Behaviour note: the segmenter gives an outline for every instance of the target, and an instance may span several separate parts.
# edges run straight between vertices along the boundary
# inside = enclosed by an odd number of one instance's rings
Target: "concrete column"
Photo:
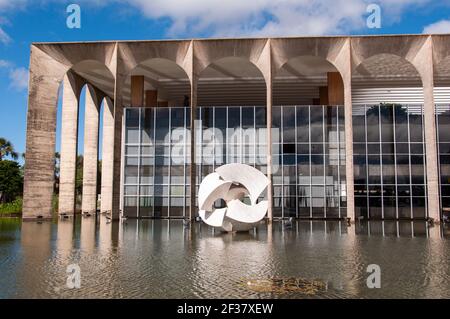
[[[339,72],[328,72],[327,75],[327,82],[328,84],[327,89],[327,93],[326,98],[328,102],[327,104],[334,105],[340,105],[344,104],[345,99],[344,96],[344,84],[341,76]]]
[[[122,94],[127,72],[125,69],[125,65],[120,55],[119,44],[116,44],[113,60],[115,61],[114,70],[115,68],[115,80],[114,101],[113,114],[114,118],[113,141],[113,161],[112,168],[113,166],[112,181],[112,201],[111,218],[117,221],[120,217],[121,191],[121,176],[122,166],[121,162],[122,154],[122,135],[123,107],[122,100],[123,102]]]
[[[329,104],[328,91],[328,87],[319,87],[319,102],[316,104],[314,105],[327,105]]]
[[[414,63],[421,74],[423,84],[424,96],[424,128],[425,136],[426,158],[427,190],[428,217],[433,219],[437,222],[440,222],[439,189],[438,159],[437,148],[435,114],[434,89],[434,69],[433,56],[432,39],[430,36],[418,54],[414,62]]]
[[[189,219],[192,220],[195,218],[195,208],[197,207],[196,198],[196,151],[195,153],[196,147],[195,122],[197,110],[197,97],[198,79],[195,75],[193,77],[191,85],[190,108],[191,112],[190,117],[190,192],[190,200]]]
[[[76,175],[77,145],[78,129],[79,96],[82,84],[81,79],[70,71],[64,78],[62,109],[61,139],[60,162],[60,175],[59,198],[59,214],[75,215],[76,195],[75,185]]]
[[[351,221],[355,221],[356,218],[355,213],[354,190],[354,179],[353,156],[353,132],[352,109],[352,58],[350,40],[347,40],[346,45],[341,50],[341,52],[336,60],[336,65],[339,65],[339,70],[341,74],[343,85],[343,90],[345,125],[345,154],[346,176],[346,186],[347,208],[347,216]],[[337,100],[339,100],[339,94],[337,94]]]
[[[155,90],[146,90],[145,93],[145,106],[148,107],[156,107],[158,106],[157,95],[158,97],[158,92]]]
[[[105,98],[104,102],[103,117],[103,131],[102,154],[102,163],[101,186],[101,206],[100,213],[111,212],[112,208],[113,176],[113,166],[114,144],[114,107],[113,103],[109,98]]]
[[[269,180],[269,184],[267,188],[268,202],[268,219],[270,223],[273,221],[273,187],[272,172],[273,158],[272,141],[273,143],[272,136],[272,117],[273,95],[273,87],[272,74],[270,74],[269,79],[266,79],[267,95],[267,103],[266,108],[267,112],[266,116],[267,116],[267,170],[267,176]]]
[[[142,107],[144,104],[144,92],[145,80],[144,76],[131,76],[131,106],[134,107]]]
[[[345,127],[345,150],[346,180],[347,209],[347,218],[350,218],[351,221],[355,221],[356,217],[355,213],[354,190],[354,179],[353,156],[353,132],[352,109],[352,91],[351,76],[349,76],[344,79],[344,105]]]
[[[98,162],[98,151],[99,129],[99,104],[97,99],[97,95],[94,88],[88,84],[86,91],[85,113],[84,144],[83,176],[82,214],[89,213],[91,214],[96,213],[97,205],[97,184]]]
[[[58,91],[61,80],[66,71],[61,65],[53,60],[38,48],[32,45],[30,64],[30,73],[28,102],[27,125],[26,155],[24,179],[23,220],[39,218],[50,219],[52,216],[52,197],[54,189],[54,163],[56,128],[56,119],[58,96]]]

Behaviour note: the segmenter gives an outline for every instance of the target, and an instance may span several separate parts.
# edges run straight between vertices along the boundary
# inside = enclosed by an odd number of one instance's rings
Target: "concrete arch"
[[[196,76],[197,84],[197,101],[199,106],[206,106],[210,105],[219,106],[225,106],[234,105],[238,106],[253,105],[265,105],[267,97],[267,83],[264,75],[257,65],[247,58],[234,56],[222,57],[213,61]],[[214,93],[209,94],[207,86],[210,86]],[[209,79],[208,84],[202,83],[204,79]]]
[[[353,70],[357,67],[364,61],[374,56],[382,54],[388,54],[400,57],[407,61],[414,66],[424,81],[428,73],[428,65],[423,62],[427,53],[427,47],[430,43],[431,39],[429,35],[423,35],[421,36],[386,36],[370,38],[356,37],[351,39]]]
[[[274,72],[273,77],[273,83],[274,105],[298,105],[303,104],[305,105],[316,104],[314,100],[319,99],[319,88],[327,88],[328,84],[328,77],[330,73],[335,73],[331,76],[339,75],[339,81],[343,81],[342,75],[334,64],[324,57],[315,55],[300,55],[293,56]],[[298,98],[290,97],[290,92],[301,92]],[[344,93],[342,88],[341,96],[343,97]],[[328,100],[328,94],[326,94],[326,100]],[[327,101],[322,104],[328,104]],[[338,104],[344,104],[342,102]]]
[[[420,73],[416,66],[409,60],[407,58],[394,53],[377,53],[367,57],[363,60],[360,60],[359,63],[354,65],[353,74],[356,75],[360,75],[366,77],[374,77],[382,75],[395,77],[406,76],[410,77],[415,76],[419,77],[422,83],[422,79]]]
[[[258,68],[267,83],[271,81],[270,66],[270,39],[225,39],[221,40],[196,40],[193,42],[194,48],[194,61],[193,72],[196,77],[199,77],[202,72],[215,62],[225,58],[233,57],[246,59]]]
[[[112,75],[115,73],[115,63],[114,54],[116,43],[114,42],[106,42],[102,43],[85,43],[85,48],[80,47],[79,43],[68,43],[57,45],[42,43],[33,44],[32,50],[38,50],[45,55],[55,63],[60,66],[55,69],[59,74],[58,80],[62,80],[65,73],[76,66],[86,61],[93,61],[105,66],[109,70]]]
[[[357,69],[365,61],[370,61],[370,57],[383,56],[394,56],[412,65],[419,75],[423,89],[424,124],[426,151],[426,167],[427,185],[428,217],[435,220],[439,221],[439,181],[437,159],[436,134],[434,93],[434,79],[433,44],[433,40],[432,36],[426,35],[419,35],[417,36],[385,36],[372,38],[368,38],[359,37],[351,39],[353,64],[353,70]]]
[[[79,62],[71,66],[67,72],[71,72],[76,74],[80,80],[81,87],[78,92],[78,98],[80,98],[81,89],[84,85],[88,84],[96,89],[98,97],[98,103],[105,96],[114,97],[114,84],[115,77],[111,70],[108,66],[103,63],[97,60],[89,59],[79,61]]]
[[[184,96],[189,96],[191,93],[191,83],[189,75],[184,68],[172,59],[161,57],[154,57],[142,61],[129,70],[127,74],[123,79],[122,92],[121,90],[123,105],[129,106],[131,103],[131,80],[132,76],[144,76],[144,90],[150,89],[151,90],[158,91],[158,98],[169,100],[169,97],[175,104],[178,100],[178,106],[182,105]]]
[[[404,57],[397,54],[389,53],[376,53],[362,60],[356,65],[354,65],[352,74],[353,100],[354,104],[365,104],[378,103],[377,100],[381,102],[411,104],[424,103],[423,91],[424,87],[424,79],[415,65]],[[397,88],[397,93],[391,92],[392,88]],[[408,90],[409,94],[405,94],[403,90]],[[420,87],[420,94],[416,91]],[[389,98],[386,100],[382,98]]]
[[[118,73],[120,76],[118,85],[124,85],[124,82],[135,68],[146,61],[159,58],[162,59],[172,61],[184,70],[190,80],[192,81],[192,41],[168,41],[164,42],[150,41],[145,42],[126,42],[118,43],[117,57],[119,61],[119,68]]]
[[[59,88],[62,82],[66,82],[66,92],[71,91],[71,96],[67,98],[73,106],[72,111],[77,113],[79,95],[83,81],[71,70],[73,66],[84,60],[95,60],[111,69],[114,64],[113,52],[115,47],[114,43],[103,43],[101,44],[88,44],[89,50],[84,50],[77,44],[63,44],[56,46],[48,44],[33,44],[31,50],[28,111],[27,122],[27,142],[26,151],[27,155],[24,182],[24,196],[23,219],[41,218],[48,219],[52,217],[52,199],[54,179],[54,156],[56,140],[56,123]]]
[[[329,37],[325,38],[298,38],[276,39],[272,39],[271,44],[273,59],[273,67],[274,73],[278,73],[289,60],[301,56],[312,56],[322,58],[330,63],[342,74],[348,73],[346,70],[346,65],[348,61],[344,61],[342,58],[349,43],[348,38],[342,37]]]
[[[87,59],[77,63],[68,70],[64,78],[61,136],[65,142],[61,146],[61,163],[59,204],[59,215],[74,215],[76,211],[76,192],[75,185],[79,137],[79,130],[78,125],[82,115],[85,125],[83,173],[83,198],[82,209],[95,213],[96,208],[98,148],[99,144],[99,115],[101,111],[102,102],[105,97],[114,96],[114,76],[106,65],[97,60]],[[84,116],[79,113],[81,94],[84,89],[86,93],[85,110]],[[109,110],[109,118],[113,117],[113,110]],[[92,207],[87,210],[87,206]]]

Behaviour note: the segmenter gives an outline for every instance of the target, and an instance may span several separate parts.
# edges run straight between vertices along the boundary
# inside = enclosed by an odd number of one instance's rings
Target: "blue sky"
[[[439,1],[425,0],[381,0],[377,1],[355,0],[256,0],[252,1],[232,0],[93,0],[67,1],[63,0],[0,0],[0,136],[11,140],[18,152],[23,152],[25,147],[27,96],[27,73],[29,61],[30,43],[37,42],[155,39],[216,37],[346,34],[450,33],[450,0]],[[67,14],[66,9],[70,3],[78,3],[81,8],[81,29],[69,29],[66,25]],[[370,3],[379,4],[381,9],[381,29],[369,29],[365,23],[369,14],[365,11]]]

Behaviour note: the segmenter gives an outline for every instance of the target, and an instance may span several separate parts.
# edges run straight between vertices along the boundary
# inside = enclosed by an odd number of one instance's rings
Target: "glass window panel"
[[[152,196],[154,195],[154,191],[153,186],[141,186],[140,189],[140,195],[143,196]]]
[[[242,107],[242,127],[243,129],[252,128],[254,127],[254,115],[255,117],[254,108],[252,107]]]
[[[305,106],[301,106],[303,107],[297,107],[296,110],[297,115],[296,119],[297,123],[297,142],[302,143],[309,143],[309,107]]]
[[[143,184],[153,184],[153,166],[142,165],[140,168],[140,183]]]
[[[141,143],[148,144],[150,144],[154,142],[154,110],[149,108],[144,108],[146,109],[142,109],[141,116],[141,120],[142,138]]]
[[[137,217],[137,197],[130,197],[126,196],[128,197],[124,197],[124,207],[123,212],[125,216],[130,217]]]
[[[413,210],[412,208],[414,218],[425,218],[426,216],[425,207],[426,209],[426,198],[422,197],[414,197],[412,198],[412,202]]]
[[[399,197],[397,198],[398,210],[398,214],[399,218],[410,218],[411,216],[411,198],[409,197]]]
[[[125,178],[123,179],[125,179],[124,183],[127,184],[137,184],[138,182],[138,167],[136,166],[127,166],[126,165],[124,174]]]
[[[378,142],[380,141],[379,120],[379,107],[377,106],[372,106],[367,109],[366,117],[367,119],[367,141],[370,142]]]
[[[317,142],[322,143],[324,140],[324,134],[323,111],[323,107],[321,106],[312,106],[310,109],[310,132],[311,142]]]
[[[286,143],[295,143],[295,126],[296,122],[295,115],[295,108],[293,107],[284,107],[283,110],[283,142]]]
[[[446,110],[448,111],[443,112],[438,115],[438,127],[439,141],[442,142],[450,142],[450,110]]]
[[[156,126],[155,135],[156,143],[169,143],[170,139],[169,138],[169,109],[163,108],[157,108],[156,111]]]
[[[410,141],[413,142],[422,142],[423,140],[422,118],[422,115],[413,113],[410,108],[409,118],[410,124]]]
[[[140,109],[138,108],[128,108],[126,111],[126,124],[124,124],[128,127],[133,127],[138,128],[139,126],[139,113]]]
[[[396,153],[399,154],[408,154],[409,152],[409,144],[407,143],[396,143]]]
[[[125,157],[125,165],[128,166],[137,166],[138,164],[138,157],[132,157],[129,156]]]
[[[267,121],[266,108],[264,107],[256,107],[255,110],[255,127],[258,128],[266,128],[267,124],[266,125]]]
[[[383,198],[384,218],[391,219],[395,219],[396,217],[396,198],[394,197],[385,197]]]
[[[354,143],[353,146],[353,150],[354,154],[366,154],[366,144],[362,143]]]
[[[139,214],[140,217],[152,217],[153,213],[153,197],[140,197],[140,201]]]
[[[393,109],[392,105],[384,105],[380,106],[380,112],[381,132],[381,136],[382,142],[393,142],[394,140],[394,136],[393,115]]]
[[[124,189],[124,194],[127,195],[137,195],[137,186],[125,186]]]
[[[396,142],[408,142],[408,115],[407,108],[400,106],[396,105],[395,107],[394,105],[395,121],[395,136]],[[399,152],[402,153],[404,152]]]

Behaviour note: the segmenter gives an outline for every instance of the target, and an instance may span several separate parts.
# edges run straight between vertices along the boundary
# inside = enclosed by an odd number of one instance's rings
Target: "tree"
[[[22,193],[23,185],[23,177],[22,172],[20,166],[17,162],[8,160],[0,161],[0,203],[9,202],[13,200]]]
[[[60,154],[59,152],[55,152],[54,163],[54,192],[55,194],[59,194],[59,189],[60,171]]]
[[[19,156],[17,152],[16,154],[14,147],[11,142],[7,140],[4,138],[0,138],[0,161],[2,161],[4,157],[10,156],[12,159],[17,160]]]

